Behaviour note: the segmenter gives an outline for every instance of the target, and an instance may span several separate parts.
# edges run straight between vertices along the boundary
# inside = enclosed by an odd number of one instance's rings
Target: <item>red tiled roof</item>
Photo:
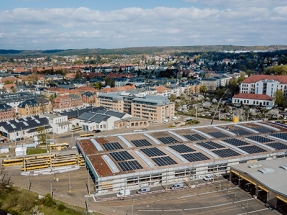
[[[164,86],[157,86],[159,87],[155,87],[155,90],[159,93],[169,92],[171,90]]]
[[[233,96],[233,98],[251,99],[260,100],[268,100],[272,101],[273,100],[272,97],[268,96],[269,95],[259,94],[252,94],[240,93],[238,94]]]
[[[275,80],[281,82],[279,83],[287,84],[287,76],[283,75],[253,75],[247,78],[243,81],[241,82],[244,83],[253,83],[257,82],[261,80]]]

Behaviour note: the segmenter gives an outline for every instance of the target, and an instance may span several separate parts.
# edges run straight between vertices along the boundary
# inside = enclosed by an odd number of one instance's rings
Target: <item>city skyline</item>
[[[28,49],[32,50],[55,49],[102,48],[116,48],[150,46],[178,46],[201,45],[267,45],[286,44],[287,34],[286,26],[287,22],[287,3],[281,0],[269,1],[262,2],[257,0],[250,1],[204,0],[200,1],[196,0],[168,1],[132,1],[128,0],[121,2],[110,0],[103,2],[97,2],[90,0],[79,1],[31,0],[13,0],[0,3],[0,45],[2,49]]]

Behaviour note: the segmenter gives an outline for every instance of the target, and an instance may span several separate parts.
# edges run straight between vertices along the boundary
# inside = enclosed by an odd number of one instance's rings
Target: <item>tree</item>
[[[105,79],[105,83],[106,87],[108,85],[111,87],[115,87],[115,80],[112,78],[107,78]]]
[[[40,143],[41,144],[45,145],[47,142],[47,134],[44,127],[38,127],[37,131],[38,135],[38,140]]]
[[[207,87],[205,85],[201,85],[199,90],[201,90],[199,91],[205,95],[206,91],[207,91]]]
[[[100,82],[96,82],[94,85],[95,89],[100,90],[102,87],[102,83]]]
[[[286,101],[283,94],[282,90],[277,90],[275,93],[275,104],[277,104],[279,106],[285,107],[286,105]]]
[[[76,73],[75,79],[79,80],[80,79],[82,78],[82,74],[80,70],[79,69]]]
[[[42,96],[42,98],[41,96],[38,100],[38,102],[40,109],[41,113],[44,114],[46,112],[47,112],[48,101]]]
[[[176,99],[177,98],[176,95],[172,94],[171,94],[169,99],[170,99],[171,102],[174,102]]]

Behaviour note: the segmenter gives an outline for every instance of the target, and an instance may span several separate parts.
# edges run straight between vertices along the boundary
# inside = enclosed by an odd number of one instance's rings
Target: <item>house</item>
[[[4,103],[0,104],[0,121],[4,121],[9,120],[15,118],[16,115],[15,108],[7,104],[2,104]]]

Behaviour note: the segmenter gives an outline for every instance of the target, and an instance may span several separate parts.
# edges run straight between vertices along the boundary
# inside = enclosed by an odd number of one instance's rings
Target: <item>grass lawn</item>
[[[28,149],[27,150],[27,155],[37,154],[46,153],[47,153],[47,150],[46,149],[36,148],[30,148]]]

